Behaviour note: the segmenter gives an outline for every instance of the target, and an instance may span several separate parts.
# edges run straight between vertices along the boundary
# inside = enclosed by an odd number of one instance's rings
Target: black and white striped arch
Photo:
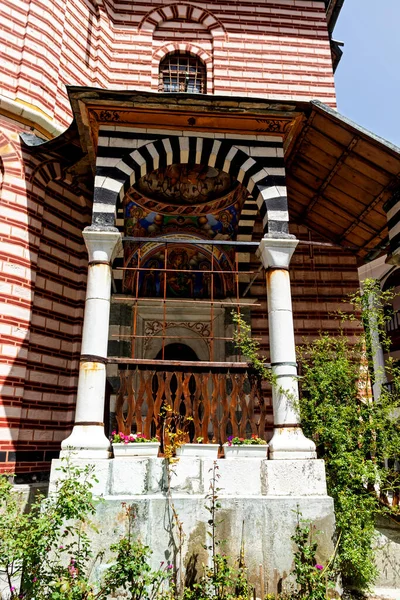
[[[153,170],[177,163],[202,164],[217,168],[236,177],[239,182],[245,186],[254,199],[246,202],[240,218],[238,239],[244,240],[251,232],[249,228],[253,226],[256,209],[262,216],[264,233],[279,233],[283,235],[288,234],[288,212],[282,144],[280,140],[267,142],[270,152],[264,152],[264,156],[251,156],[251,149],[242,144],[247,143],[241,140],[240,147],[231,140],[221,140],[205,137],[174,136],[164,137],[148,142],[133,149],[127,149],[126,139],[123,147],[119,144],[121,139],[110,131],[108,135],[108,144],[109,152],[101,152],[97,159],[92,224],[99,226],[115,226],[115,218],[118,201],[123,199],[129,188],[142,177]]]

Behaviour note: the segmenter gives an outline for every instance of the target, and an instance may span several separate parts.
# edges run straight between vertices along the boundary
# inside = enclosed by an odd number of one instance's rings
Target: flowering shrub
[[[150,439],[146,438],[143,434],[139,433],[133,434],[125,434],[121,432],[117,433],[116,431],[113,431],[110,439],[112,443],[116,444],[117,443],[129,444],[130,443],[142,443],[159,442],[158,438],[154,437]]]
[[[315,528],[310,522],[302,519],[300,513],[297,513],[297,522],[295,532],[291,539],[297,545],[297,549],[294,554],[294,566],[293,573],[295,576],[297,586],[297,590],[291,597],[295,600],[325,600],[329,597],[328,590],[334,587],[334,574],[332,570],[335,554],[325,567],[315,561],[318,548],[317,542],[313,539],[316,533]]]
[[[252,438],[246,439],[241,437],[237,437],[229,436],[227,439],[228,446],[253,445],[266,445],[266,441],[254,434],[250,437]]]

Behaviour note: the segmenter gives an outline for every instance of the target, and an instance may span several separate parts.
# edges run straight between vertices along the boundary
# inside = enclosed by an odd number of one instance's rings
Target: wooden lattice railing
[[[142,432],[147,438],[158,434],[161,440],[164,424],[162,415],[168,405],[175,414],[191,418],[188,430],[188,441],[194,441],[201,437],[205,443],[212,441],[224,443],[229,435],[248,437],[254,434],[264,437],[267,410],[259,380],[244,363],[204,363],[200,366],[196,363],[168,363],[164,361],[160,364],[139,364],[119,365],[120,386],[117,394],[115,414],[117,429],[125,433]]]

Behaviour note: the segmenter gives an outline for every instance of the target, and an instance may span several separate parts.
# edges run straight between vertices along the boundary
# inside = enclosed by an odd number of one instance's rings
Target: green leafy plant
[[[102,581],[102,593],[106,596],[110,595],[127,597],[133,600],[158,600],[165,599],[173,594],[173,565],[161,563],[160,569],[153,571],[148,563],[153,551],[134,537],[133,526],[135,515],[133,507],[127,506],[126,511],[128,526],[127,535],[109,548],[115,555],[115,560],[107,570]]]
[[[325,458],[328,492],[335,501],[336,526],[340,536],[338,562],[345,584],[366,590],[373,582],[377,574],[374,558],[375,526],[376,518],[380,515],[399,518],[399,507],[389,505],[388,497],[400,488],[400,474],[393,468],[387,468],[395,463],[400,445],[400,430],[398,422],[394,415],[399,406],[399,397],[383,386],[379,399],[375,401],[371,398],[367,369],[371,337],[377,334],[387,343],[384,307],[392,297],[391,293],[381,292],[378,282],[366,280],[363,291],[352,296],[355,312],[368,327],[365,335],[361,334],[357,340],[350,340],[341,333],[336,337],[321,335],[318,339],[302,348],[299,354],[302,370],[302,389],[300,408],[304,433],[315,441],[319,457]],[[386,370],[393,376],[395,388],[398,381],[398,370],[389,359]]]
[[[235,325],[235,330],[233,335],[233,339],[236,346],[261,378],[275,385],[277,384],[277,380],[274,376],[270,367],[263,358],[260,353],[260,345],[258,341],[252,338],[251,331],[251,327],[244,319],[240,312],[231,311],[232,319]]]
[[[189,437],[189,429],[193,420],[192,416],[187,417],[177,412],[168,404],[164,404],[161,408],[159,417],[160,427],[162,433],[164,456],[168,461],[172,462],[175,460],[176,450],[181,446],[186,443]]]
[[[298,600],[326,600],[328,597],[328,589],[333,587],[331,567],[333,566],[333,558],[325,567],[317,563],[316,556],[318,546],[317,542],[313,537],[315,534],[315,527],[308,521],[301,519],[299,512],[295,532],[291,539],[297,545],[297,549],[294,555],[294,566],[293,573],[295,577],[297,588],[292,597]]]
[[[47,498],[39,497],[28,513],[23,513],[23,497],[16,493],[6,477],[0,477],[0,567],[6,574],[10,599],[43,600],[106,600],[110,593],[122,593],[133,600],[173,600],[172,565],[161,566],[160,570],[152,571],[147,563],[152,551],[133,536],[133,512],[127,508],[128,532],[123,538],[95,555],[92,550],[92,537],[89,532],[96,533],[91,519],[96,509],[92,490],[95,480],[92,467],[82,468],[73,464],[70,460],[61,461],[60,476],[55,491]],[[97,562],[103,561],[106,551],[114,555],[102,578],[95,577],[93,571]]]
[[[244,550],[242,545],[237,567],[233,565],[230,557],[219,551],[224,542],[218,538],[217,531],[218,524],[222,522],[218,518],[218,512],[221,507],[219,496],[221,490],[218,486],[219,474],[217,461],[214,461],[210,470],[211,476],[209,490],[206,496],[205,508],[209,514],[207,535],[210,542],[203,547],[210,552],[210,566],[203,565],[203,573],[199,580],[184,590],[183,600],[245,600],[249,597],[250,589],[248,582],[247,570],[244,559]]]
[[[15,493],[10,485],[4,478],[0,478],[0,567],[6,572],[11,598],[16,595],[17,581],[19,589],[18,595],[23,594],[26,599],[32,598],[41,599],[53,597],[57,600],[60,587],[58,583],[69,577],[73,566],[77,573],[81,573],[88,569],[91,553],[88,530],[91,526],[90,519],[95,510],[94,500],[91,491],[94,481],[93,470],[89,467],[81,469],[66,460],[61,467],[61,477],[57,484],[57,490],[47,498],[39,497],[32,506],[29,513],[21,515],[22,501],[21,495]],[[90,597],[90,589],[87,589],[82,597]],[[77,578],[77,585],[83,583]]]
[[[390,344],[384,325],[391,315],[386,309],[393,297],[392,291],[382,292],[378,283],[373,280],[365,280],[362,291],[351,296],[354,310],[351,314],[339,313],[340,321],[358,319],[365,325],[365,333],[361,332],[357,339],[349,339],[338,326],[338,336],[323,335],[298,349],[298,356],[301,367],[301,392],[299,404],[304,434],[316,443],[318,456],[325,459],[328,491],[333,498],[335,505],[336,525],[339,536],[338,554],[336,564],[342,575],[345,585],[366,591],[377,576],[374,555],[375,531],[376,518],[381,515],[400,521],[400,506],[390,502],[391,497],[396,498],[400,488],[400,474],[395,468],[400,442],[400,429],[397,415],[400,407],[400,371],[395,362],[389,358],[385,367],[386,373],[392,380],[391,390],[383,384],[379,399],[374,401],[371,396],[369,375],[378,338],[387,351]],[[275,384],[265,361],[260,357],[258,344],[251,339],[251,329],[238,314],[234,316],[239,331],[234,337],[242,352],[262,376]]]

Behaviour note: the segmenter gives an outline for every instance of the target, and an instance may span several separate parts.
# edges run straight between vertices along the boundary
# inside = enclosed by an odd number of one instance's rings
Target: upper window
[[[159,76],[159,92],[206,93],[206,68],[203,62],[197,57],[189,53],[183,52],[175,52],[167,55],[160,63]]]

